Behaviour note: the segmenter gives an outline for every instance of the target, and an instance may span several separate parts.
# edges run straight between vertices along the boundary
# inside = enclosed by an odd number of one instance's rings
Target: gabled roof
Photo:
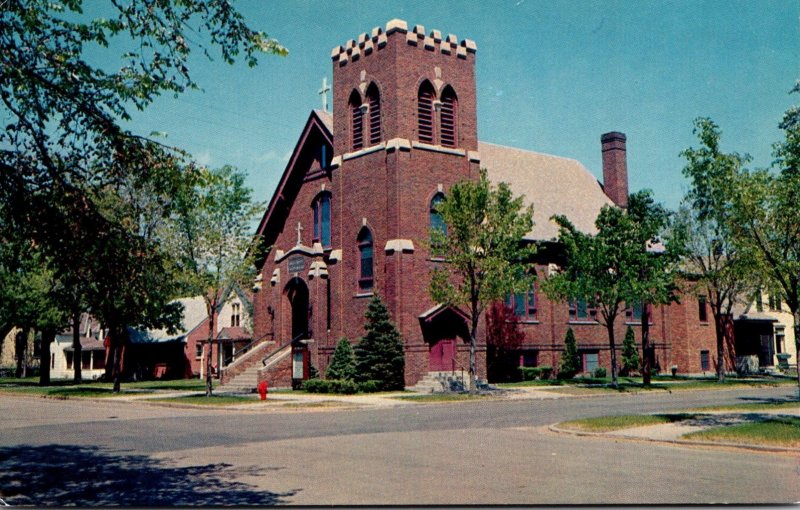
[[[333,121],[330,113],[319,110],[313,110],[309,116],[282,176],[256,232],[256,236],[264,236],[261,241],[262,246],[269,246],[274,243],[274,239],[266,238],[265,233],[274,232],[278,229],[268,229],[270,225],[281,221],[285,216],[297,190],[290,188],[292,184],[298,186],[303,182],[298,183],[292,181],[295,171],[299,169],[297,165],[311,134],[315,132],[319,133],[329,145],[333,146]],[[264,261],[260,260],[255,264],[260,267]]]
[[[222,340],[246,340],[250,339],[252,335],[244,329],[240,327],[224,327],[220,332],[217,337],[217,339]]]
[[[177,301],[184,305],[182,325],[175,334],[169,334],[165,329],[149,330],[141,330],[132,328],[128,328],[129,337],[132,343],[156,343],[181,340],[207,318],[207,311],[205,301],[202,296],[178,299]]]
[[[576,160],[483,142],[479,142],[478,146],[481,159],[481,167],[486,167],[490,181],[496,184],[502,182],[509,184],[514,195],[524,195],[525,206],[534,203],[534,229],[524,237],[529,240],[544,241],[555,240],[558,236],[558,226],[549,219],[554,215],[562,214],[569,218],[578,230],[592,234],[596,233],[594,222],[603,205],[613,205],[612,200],[606,196],[600,184],[581,163]]]

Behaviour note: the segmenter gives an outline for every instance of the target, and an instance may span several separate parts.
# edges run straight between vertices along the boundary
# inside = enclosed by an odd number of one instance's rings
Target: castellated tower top
[[[440,30],[433,30],[426,36],[424,25],[416,25],[409,31],[407,22],[399,19],[393,19],[387,23],[385,29],[378,27],[373,28],[370,34],[366,33],[360,34],[356,40],[352,39],[344,44],[333,48],[331,55],[332,60],[342,66],[359,59],[385,47],[389,36],[394,34],[405,35],[406,43],[413,46],[420,46],[429,51],[442,53],[448,55],[455,53],[458,58],[466,59],[469,54],[475,54],[477,50],[476,43],[469,39],[464,39],[459,43],[457,37],[453,33],[444,38]]]

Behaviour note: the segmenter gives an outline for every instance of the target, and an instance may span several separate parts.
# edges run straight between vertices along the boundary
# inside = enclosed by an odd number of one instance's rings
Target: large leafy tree
[[[232,286],[246,287],[254,275],[254,250],[248,250],[253,241],[250,225],[252,220],[261,209],[261,205],[253,202],[251,189],[245,185],[245,174],[229,166],[214,170],[198,169],[195,184],[180,191],[177,196],[174,214],[161,234],[168,249],[178,260],[182,290],[192,296],[201,295],[205,301],[209,326],[206,350],[206,393],[210,396],[212,391],[211,376],[212,348],[216,327],[215,323],[216,313]],[[221,376],[222,365],[221,350],[218,345],[218,367]]]
[[[603,206],[595,222],[597,233],[593,235],[581,232],[564,216],[554,217],[560,228],[559,239],[564,251],[564,264],[560,271],[546,280],[541,287],[553,299],[581,300],[595,305],[599,311],[598,320],[607,330],[611,359],[612,386],[617,386],[617,366],[615,328],[616,320],[627,306],[637,302],[654,303],[667,303],[672,289],[671,280],[673,276],[666,269],[669,260],[662,251],[654,252],[653,247],[662,245],[659,236],[666,226],[666,211],[655,203],[650,192],[646,190],[630,195],[627,210],[612,206]],[[649,322],[644,305],[642,320],[643,328]],[[643,330],[643,349],[647,352],[647,334]]]
[[[144,109],[163,93],[178,94],[197,85],[190,75],[188,63],[192,51],[203,51],[210,59],[213,46],[229,64],[241,55],[252,67],[259,53],[286,54],[286,50],[275,41],[249,27],[228,0],[209,0],[113,2],[94,9],[104,9],[103,16],[94,18],[84,13],[82,0],[7,0],[0,11],[0,116],[5,124],[0,136],[0,202],[14,221],[1,223],[0,228],[14,228],[14,234],[32,240],[52,264],[57,280],[86,285],[86,304],[110,331],[111,348],[117,361],[124,342],[124,325],[139,326],[174,323],[175,311],[165,307],[172,286],[168,257],[151,234],[152,220],[168,215],[174,190],[185,185],[185,154],[125,129],[121,123],[129,119],[131,109]],[[120,65],[97,65],[94,51],[110,53],[110,47],[120,48]],[[119,362],[112,365],[118,390]],[[146,203],[148,216],[137,214]],[[148,199],[147,190],[159,191]]]
[[[489,181],[486,171],[482,169],[478,181],[466,181],[455,184],[437,209],[446,225],[446,229],[434,228],[431,232],[431,247],[446,256],[433,273],[429,291],[434,300],[448,306],[464,307],[470,320],[469,383],[470,393],[476,393],[476,360],[477,332],[480,318],[490,304],[504,298],[505,294],[528,291],[534,276],[526,271],[525,266],[535,252],[535,246],[527,243],[522,238],[533,229],[533,206],[523,207],[523,197],[514,197],[508,185],[503,182],[494,187]]]
[[[736,153],[724,153],[720,148],[721,130],[710,118],[695,119],[695,132],[701,144],[698,148],[688,148],[680,154],[688,161],[683,171],[689,182],[689,189],[678,218],[685,232],[686,246],[683,268],[695,294],[705,297],[711,309],[715,325],[717,352],[717,375],[720,382],[725,380],[725,337],[732,308],[751,286],[752,260],[746,248],[734,239],[734,203],[729,192],[737,181],[744,165],[750,158]]]
[[[754,269],[761,275],[766,287],[778,290],[780,298],[785,301],[792,314],[796,346],[800,347],[800,199],[800,111],[799,107],[792,107],[785,114],[780,126],[786,138],[774,145],[774,173],[768,170],[742,171],[738,179],[726,188],[733,197],[734,210],[733,219],[734,233],[740,245],[750,253]],[[800,82],[792,91],[800,93]],[[798,378],[798,390],[800,393],[800,372]],[[800,369],[800,358],[795,362]]]

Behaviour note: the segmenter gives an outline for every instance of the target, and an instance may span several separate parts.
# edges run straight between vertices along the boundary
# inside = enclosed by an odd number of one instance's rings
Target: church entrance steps
[[[274,342],[270,341],[264,341],[237,359],[232,363],[223,369],[221,384],[228,390],[253,392],[258,384],[258,373],[262,366],[261,362],[267,354],[270,347],[274,346]]]
[[[460,372],[453,372],[433,371],[428,373],[413,386],[406,388],[410,391],[425,393],[445,392],[458,391],[462,391],[467,388],[468,383],[465,379],[465,375]]]

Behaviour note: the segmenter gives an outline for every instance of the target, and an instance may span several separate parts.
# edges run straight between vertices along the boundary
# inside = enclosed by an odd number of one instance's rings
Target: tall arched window
[[[359,290],[366,291],[373,289],[374,273],[373,240],[370,230],[366,227],[363,227],[358,235],[357,242],[359,253]]]
[[[440,142],[442,146],[455,147],[457,142],[457,134],[456,130],[457,122],[457,98],[453,89],[448,85],[444,90],[441,97],[442,104],[440,114],[440,122],[441,126],[440,133]]]
[[[428,81],[424,81],[420,87],[418,94],[418,137],[421,142],[433,143],[434,139],[434,113],[433,104],[435,97],[433,86]]]
[[[354,90],[351,94],[349,104],[351,115],[352,150],[356,151],[362,149],[364,144],[363,122],[362,103],[361,98],[357,91]]]
[[[376,85],[373,82],[367,90],[367,103],[369,106],[369,145],[375,145],[381,142],[381,115],[380,94]]]
[[[438,209],[439,205],[445,198],[443,193],[439,192],[432,199],[430,203],[429,217],[430,219],[430,227],[431,231],[439,231],[446,235],[447,231],[446,225]]]
[[[312,204],[313,218],[313,242],[319,242],[324,248],[331,247],[331,195],[328,193],[323,193],[316,198]]]

